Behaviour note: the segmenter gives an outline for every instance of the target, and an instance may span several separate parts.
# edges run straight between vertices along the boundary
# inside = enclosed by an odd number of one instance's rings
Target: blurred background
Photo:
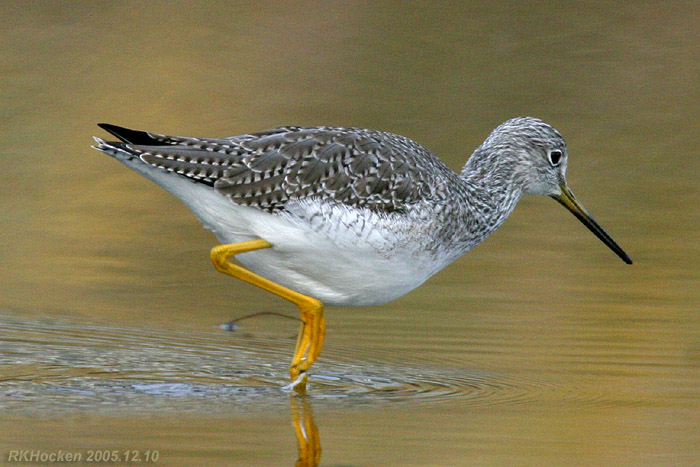
[[[163,465],[231,462],[237,465],[292,465],[298,456],[287,394],[283,391],[297,323],[270,314],[247,320],[233,333],[217,328],[221,323],[262,310],[297,315],[289,303],[215,272],[207,256],[216,239],[170,194],[90,147],[99,121],[172,135],[223,137],[290,124],[359,126],[399,133],[419,141],[457,171],[494,127],[513,116],[534,115],[554,125],[567,139],[570,155],[568,179],[573,191],[636,262],[627,267],[559,205],[547,198],[525,197],[509,220],[487,241],[414,292],[383,307],[329,310],[326,344],[311,380],[310,400],[319,430],[325,465],[605,465],[692,465],[698,457],[700,382],[699,202],[700,8],[695,2],[201,2],[1,2],[0,7],[0,161],[0,406],[4,411],[0,459],[13,449],[159,449]]]

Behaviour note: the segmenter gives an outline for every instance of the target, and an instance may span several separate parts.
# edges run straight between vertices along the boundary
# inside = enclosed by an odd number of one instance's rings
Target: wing
[[[413,140],[395,134],[355,128],[323,127],[310,128],[296,127],[284,127],[262,132],[221,139],[176,137],[126,129],[106,124],[99,125],[120,139],[122,143],[109,143],[129,152],[146,163],[211,186],[236,204],[252,206],[268,211],[282,210],[290,200],[315,197],[334,202],[385,212],[401,211],[404,206],[425,199],[438,196],[442,190],[439,186],[456,175],[435,156]]]

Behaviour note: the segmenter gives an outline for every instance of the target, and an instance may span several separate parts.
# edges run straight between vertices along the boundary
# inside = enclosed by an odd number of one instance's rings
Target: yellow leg
[[[298,392],[304,392],[306,384],[308,370],[320,354],[325,334],[325,320],[322,302],[314,298],[299,293],[260,276],[241,266],[232,263],[227,259],[237,254],[272,247],[268,242],[262,239],[231,244],[219,245],[211,249],[210,257],[217,270],[221,272],[257,286],[295,304],[300,310],[302,323],[298,336],[294,354],[290,368],[290,374],[292,381],[292,387]]]

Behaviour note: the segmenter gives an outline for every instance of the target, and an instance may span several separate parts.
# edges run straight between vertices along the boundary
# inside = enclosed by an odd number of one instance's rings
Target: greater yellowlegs
[[[211,249],[211,258],[217,270],[263,288],[296,304],[301,312],[302,323],[290,369],[293,387],[304,390],[308,370],[320,353],[325,331],[323,304],[338,306],[379,305],[406,294],[478,244],[503,223],[524,194],[548,195],[560,202],[628,265],[632,260],[579,203],[565,182],[568,152],[562,135],[549,124],[529,116],[507,120],[489,135],[458,175],[419,143],[397,134],[356,128],[292,126],[226,138],[173,137],[105,124],[98,125],[121,140],[113,143],[96,137],[97,148],[179,197],[222,244]],[[228,261],[234,254],[243,266]]]

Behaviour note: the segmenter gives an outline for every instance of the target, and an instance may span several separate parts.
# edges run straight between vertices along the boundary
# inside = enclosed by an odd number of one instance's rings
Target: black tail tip
[[[130,129],[111,124],[103,123],[99,123],[96,125],[118,138],[123,142],[131,144],[152,146],[157,145],[163,145],[163,142],[152,137],[148,132]]]

